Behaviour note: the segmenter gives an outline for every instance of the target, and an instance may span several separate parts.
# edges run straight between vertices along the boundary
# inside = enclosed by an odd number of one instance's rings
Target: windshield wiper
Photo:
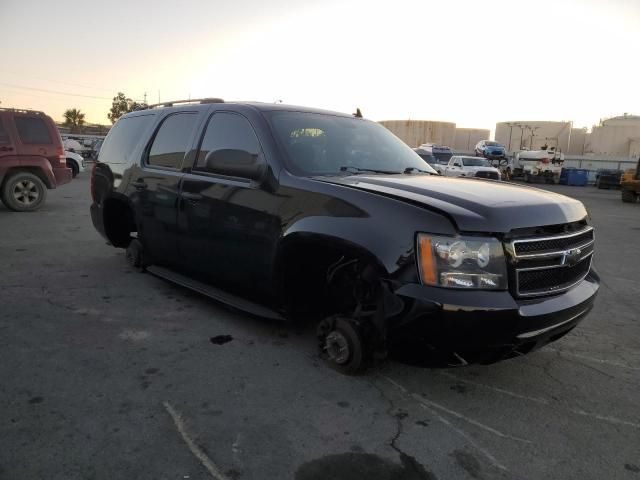
[[[360,173],[369,173],[390,174],[398,174],[399,172],[374,169],[363,168],[352,166],[341,166],[339,170],[343,172]]]
[[[433,173],[425,170],[419,169],[415,167],[409,167],[405,168],[403,173],[406,174],[412,173],[413,172],[422,173],[426,173],[432,175],[433,175]]]

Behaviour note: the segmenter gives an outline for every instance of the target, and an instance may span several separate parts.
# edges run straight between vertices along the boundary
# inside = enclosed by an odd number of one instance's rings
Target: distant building
[[[571,155],[577,155],[581,156],[585,154],[585,148],[590,134],[588,133],[587,128],[572,128],[571,133],[570,142],[568,150],[564,153]]]
[[[446,122],[415,120],[386,120],[379,122],[411,147],[415,148],[424,143],[433,143],[441,145],[452,146],[454,143],[456,132],[456,127],[455,123]]]
[[[83,135],[91,135],[106,136],[112,126],[111,125],[89,124],[85,124],[80,127],[78,134]],[[71,134],[71,130],[70,127],[62,123],[57,123],[56,125],[61,134]],[[76,135],[75,133],[72,135]]]
[[[602,120],[599,125],[592,128],[585,145],[585,154],[601,155],[607,157],[637,157],[640,153],[640,116],[630,115],[625,115]]]
[[[450,145],[455,152],[470,152],[474,150],[476,144],[482,140],[488,140],[490,137],[490,130],[486,129],[462,128],[456,128],[455,133],[455,137],[453,145]]]

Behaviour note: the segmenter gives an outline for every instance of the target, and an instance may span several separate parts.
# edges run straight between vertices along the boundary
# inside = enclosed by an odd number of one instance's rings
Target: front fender
[[[372,232],[366,219],[362,219],[327,217],[307,217],[298,221],[286,230],[280,242],[278,250],[281,251],[286,244],[295,241],[305,241],[316,240],[329,247],[345,248],[346,250],[359,252],[371,258],[388,274],[394,273],[402,256],[411,256],[413,249],[413,237],[400,240],[393,235],[388,230],[384,232]]]

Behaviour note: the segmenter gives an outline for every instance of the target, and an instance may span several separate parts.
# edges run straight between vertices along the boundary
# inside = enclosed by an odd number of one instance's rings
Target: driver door
[[[462,164],[461,160],[454,157],[449,162],[446,168],[445,173],[446,176],[455,177],[459,176],[463,173],[462,168]]]
[[[180,194],[179,225],[180,231],[179,248],[186,267],[197,275],[225,290],[243,293],[249,298],[259,299],[268,295],[270,286],[271,264],[281,232],[278,207],[282,200],[276,193],[262,187],[259,183],[243,177],[241,172],[234,175],[211,166],[207,159],[209,153],[233,150],[254,154],[260,163],[266,161],[257,136],[249,121],[240,114],[225,111],[214,113],[209,119],[191,172],[185,175]]]

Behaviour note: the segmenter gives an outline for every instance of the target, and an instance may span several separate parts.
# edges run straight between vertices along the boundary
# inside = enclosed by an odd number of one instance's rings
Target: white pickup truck
[[[500,171],[492,166],[489,160],[480,157],[462,156],[452,156],[448,163],[444,168],[444,176],[453,177],[471,177],[492,179],[497,180],[501,179]]]

